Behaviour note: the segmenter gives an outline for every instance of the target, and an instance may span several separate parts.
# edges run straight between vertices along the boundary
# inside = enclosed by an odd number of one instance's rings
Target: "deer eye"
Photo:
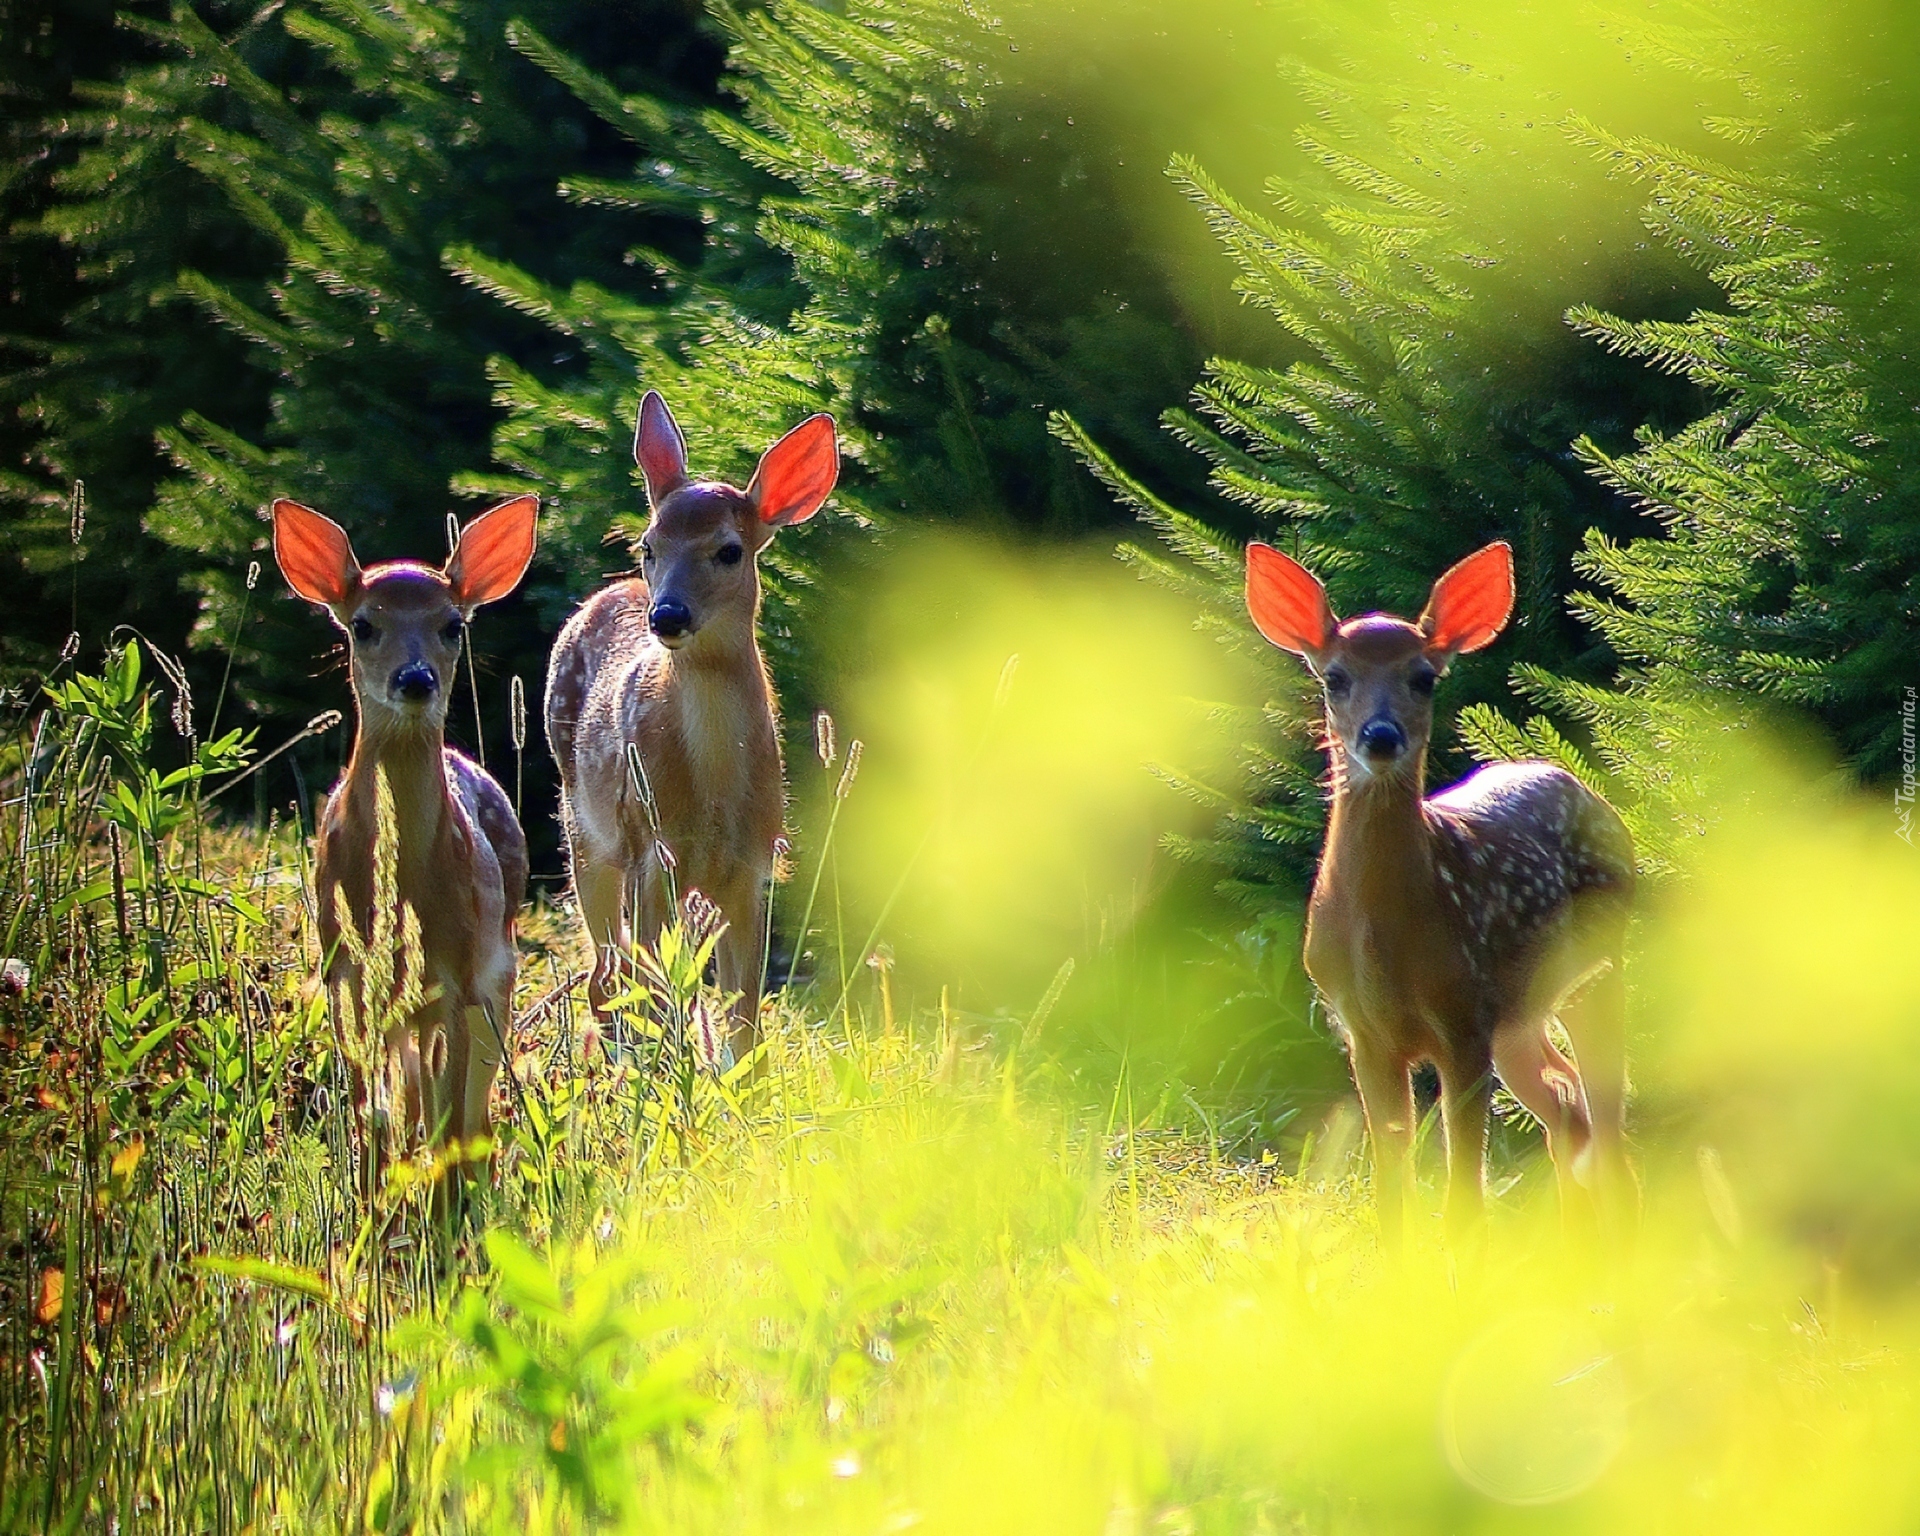
[[[1351,688],[1351,677],[1343,671],[1334,668],[1325,675],[1325,687],[1329,696],[1336,699],[1345,697]]]
[[[650,564],[654,559],[654,550],[650,541],[643,541],[641,545],[641,557],[643,563]]]
[[[1430,670],[1422,670],[1413,674],[1409,679],[1408,685],[1414,694],[1424,697],[1431,696],[1435,689],[1438,674]]]
[[[738,565],[743,556],[743,547],[738,544],[728,544],[721,547],[715,554],[714,559],[719,563],[726,566]]]
[[[463,635],[466,621],[456,615],[443,627],[442,636],[449,645],[458,645]]]
[[[357,644],[372,644],[379,638],[379,631],[368,620],[356,616],[351,623],[351,635]]]

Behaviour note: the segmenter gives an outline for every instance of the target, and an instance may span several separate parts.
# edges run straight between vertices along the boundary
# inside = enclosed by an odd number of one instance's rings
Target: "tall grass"
[[[571,925],[547,908],[531,912],[491,1173],[468,1225],[442,1239],[428,1216],[429,1160],[393,1155],[378,1182],[361,1182],[342,1039],[309,979],[317,959],[304,847],[292,833],[225,830],[194,813],[195,779],[155,784],[133,744],[153,699],[127,664],[5,722],[0,931],[31,979],[0,1001],[0,1083],[8,1118],[0,1175],[0,1527],[11,1530],[1024,1531],[1904,1530],[1913,1509],[1920,1167],[1909,936],[1920,913],[1920,873],[1879,810],[1823,799],[1749,761],[1751,815],[1706,840],[1692,881],[1647,916],[1635,959],[1644,1222],[1632,1248],[1604,1249],[1575,1212],[1562,1221],[1536,1155],[1500,1158],[1485,1250],[1452,1253],[1427,1229],[1395,1266],[1378,1253],[1350,1111],[1248,1159],[1147,1112],[1124,1074],[1095,1102],[1050,1067],[1064,971],[1003,1041],[944,1007],[902,1005],[866,967],[769,1004],[765,1071],[716,1075],[698,1036],[724,1002],[702,989],[698,913],[636,964],[635,1051],[618,1064],[583,1054]]]

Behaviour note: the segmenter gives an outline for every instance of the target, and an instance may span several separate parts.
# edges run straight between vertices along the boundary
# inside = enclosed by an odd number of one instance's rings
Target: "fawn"
[[[764,453],[746,490],[688,477],[685,441],[661,395],[649,390],[639,407],[634,448],[652,511],[641,545],[641,573],[594,594],[566,623],[552,651],[546,694],[547,738],[559,764],[572,877],[583,921],[596,953],[588,997],[597,1016],[605,1017],[619,958],[636,936],[651,945],[671,914],[672,893],[698,890],[717,906],[727,925],[715,954],[720,989],[735,994],[728,1042],[737,1060],[757,1044],[768,888],[783,827],[784,785],[775,700],[756,634],[760,594],[757,559],[778,529],[806,520],[825,502],[838,476],[838,453],[833,418],[820,413],[799,424]]]
[[[371,941],[374,925],[377,785],[384,773],[394,807],[397,895],[418,917],[421,944],[419,982],[429,998],[413,1018],[393,1026],[386,1047],[404,1068],[406,1133],[422,1122],[431,1138],[463,1144],[489,1133],[489,1095],[509,1027],[516,966],[513,926],[527,889],[528,857],[523,830],[503,789],[480,766],[444,743],[447,696],[467,621],[476,607],[503,598],[517,585],[534,552],[538,498],[528,495],[504,502],[465,526],[444,569],[400,560],[361,569],[343,528],[309,508],[283,498],[273,504],[275,559],[296,594],[324,606],[348,637],[357,725],[352,755],[324,810],[317,832],[316,889],[328,987],[351,988],[360,1019],[379,1002],[361,997],[358,969],[342,944],[337,890],[362,941]]]
[[[1448,1167],[1447,1224],[1457,1231],[1477,1230],[1483,1214],[1485,1141],[1493,1072],[1543,1125],[1564,1202],[1574,1183],[1595,1182],[1602,1212],[1633,1189],[1623,1150],[1625,995],[1620,962],[1636,875],[1630,836],[1616,811],[1568,771],[1541,761],[1492,764],[1430,799],[1423,790],[1435,685],[1455,655],[1485,648],[1505,626],[1513,603],[1512,550],[1494,542],[1441,575],[1417,624],[1381,613],[1337,621],[1318,580],[1289,555],[1257,542],[1247,550],[1247,606],[1258,629],[1273,644],[1301,655],[1323,684],[1332,785],[1329,825],[1309,907],[1304,962],[1346,1042],[1374,1151],[1376,1198],[1384,1239],[1398,1241],[1414,1124],[1410,1068],[1426,1059],[1439,1070]],[[1575,1049],[1577,1067],[1548,1038],[1556,1013]]]

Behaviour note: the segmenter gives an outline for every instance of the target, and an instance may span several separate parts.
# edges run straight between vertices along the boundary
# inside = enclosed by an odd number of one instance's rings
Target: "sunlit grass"
[[[1103,1082],[1064,1064],[1087,1017],[1022,1005],[1012,1019],[883,991],[888,975],[860,964],[775,998],[761,1077],[639,1071],[581,1047],[580,961],[567,913],[536,907],[524,924],[520,1017],[489,1184],[459,1232],[435,1229],[422,1165],[398,1161],[372,1196],[358,1179],[333,1032],[316,993],[305,852],[295,836],[206,831],[157,802],[109,835],[90,809],[119,769],[54,720],[29,779],[25,734],[9,749],[3,920],[31,981],[0,1004],[4,1102],[0,1514],[7,1528],[790,1531],[1904,1530],[1914,1508],[1916,1148],[1915,997],[1905,939],[1920,925],[1920,872],[1887,807],[1849,802],[1801,755],[1712,762],[1729,812],[1644,913],[1631,963],[1643,1221],[1633,1242],[1603,1239],[1577,1209],[1562,1215],[1528,1138],[1504,1137],[1487,1242],[1448,1250],[1439,1235],[1436,1166],[1405,1257],[1379,1253],[1352,1109],[1334,1103],[1242,1158],[1211,1133],[1204,1087],[1144,1102],[1131,1067]],[[864,932],[820,938],[862,959]]]

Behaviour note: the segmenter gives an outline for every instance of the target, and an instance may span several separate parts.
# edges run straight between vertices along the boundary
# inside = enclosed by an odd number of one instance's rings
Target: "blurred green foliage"
[[[1674,872],[1682,843],[1719,814],[1708,774],[1679,745],[1700,708],[1752,722],[1782,704],[1808,710],[1837,736],[1850,774],[1886,782],[1901,768],[1899,694],[1916,641],[1920,527],[1903,509],[1913,460],[1913,295],[1892,276],[1913,206],[1912,105],[1893,63],[1913,57],[1912,17],[1877,2],[1776,7],[1761,26],[1724,5],[1508,15],[1470,0],[1439,4],[1304,8],[1348,46],[1328,67],[1297,56],[1285,71],[1314,113],[1294,134],[1299,170],[1270,179],[1259,207],[1184,159],[1173,170],[1237,265],[1240,296],[1272,314],[1310,354],[1280,369],[1221,357],[1170,428],[1209,460],[1215,490],[1252,512],[1257,527],[1327,574],[1336,610],[1417,612],[1431,578],[1477,544],[1501,536],[1515,545],[1521,586],[1514,624],[1496,652],[1460,664],[1443,697],[1460,712],[1457,732],[1440,736],[1442,778],[1478,756],[1558,759],[1620,800],[1651,872]],[[1262,794],[1222,798],[1222,834],[1185,847],[1225,867],[1230,890],[1297,884],[1318,842],[1322,812],[1307,679],[1282,659],[1292,685],[1269,713],[1285,743],[1250,754]],[[1061,417],[1055,429],[1158,534],[1161,550],[1129,552],[1232,644],[1259,648],[1241,614],[1241,526],[1166,501],[1080,423]],[[1508,719],[1513,692],[1545,712]]]

